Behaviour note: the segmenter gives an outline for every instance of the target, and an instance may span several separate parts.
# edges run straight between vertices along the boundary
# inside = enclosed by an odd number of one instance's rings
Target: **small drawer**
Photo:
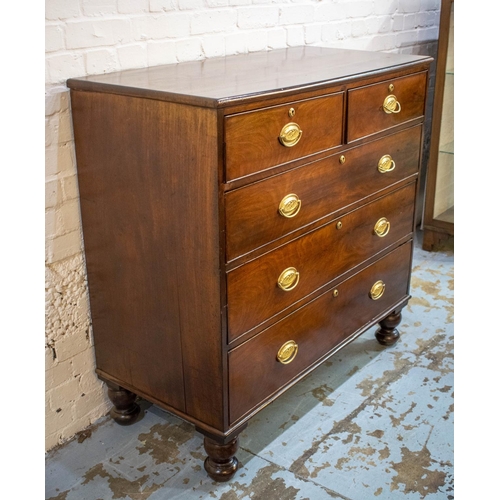
[[[342,143],[343,103],[343,93],[334,93],[326,96],[291,102],[286,104],[227,116],[225,120],[225,135],[226,183],[230,181],[325,150],[338,146]]]
[[[417,74],[389,80],[383,82],[354,89],[348,91],[347,139],[348,143],[423,116],[426,92],[427,72]]]
[[[306,165],[251,185],[228,192],[225,196],[226,224],[226,257],[227,263],[255,249],[290,233],[393,184],[417,172],[419,163],[421,127],[417,126],[330,157]]]
[[[266,402],[268,398],[288,385],[314,364],[353,334],[371,322],[380,314],[394,306],[407,296],[409,279],[411,251],[411,242],[408,242],[354,276],[340,284],[333,290],[329,291],[250,340],[230,351],[228,355],[229,385],[229,412],[230,424],[235,422],[253,409]],[[370,292],[374,284],[381,280],[385,286],[379,289],[384,291],[377,300],[371,299]]]
[[[358,209],[306,235],[229,272],[227,276],[228,316],[228,330],[229,342],[233,340],[336,278],[411,233],[413,229],[415,182]]]

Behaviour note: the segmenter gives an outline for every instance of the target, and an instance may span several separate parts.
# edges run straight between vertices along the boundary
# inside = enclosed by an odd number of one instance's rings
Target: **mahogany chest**
[[[76,149],[79,189],[97,374],[108,383],[115,421],[124,424],[132,423],[140,410],[134,399],[138,395],[194,424],[205,437],[206,471],[217,481],[230,480],[237,468],[238,435],[251,417],[330,356],[378,322],[377,340],[389,346],[398,340],[401,311],[408,301],[423,123],[430,57],[313,47],[299,47],[69,79]]]

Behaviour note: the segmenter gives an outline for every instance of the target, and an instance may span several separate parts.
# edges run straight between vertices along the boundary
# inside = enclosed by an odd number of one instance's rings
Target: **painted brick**
[[[178,6],[180,10],[199,10],[204,8],[205,6],[205,0],[177,0],[178,2]]]
[[[403,29],[404,19],[404,15],[400,14],[397,14],[393,16],[393,20],[392,29],[394,31],[402,31]]]
[[[119,66],[116,51],[113,47],[110,49],[104,49],[90,50],[86,52],[85,56],[86,74],[99,74],[111,72],[118,70]]]
[[[176,41],[175,44],[176,55],[179,62],[186,61],[190,61],[204,58],[203,57],[203,51],[201,45],[201,40],[194,38],[190,38],[184,40]]]
[[[237,33],[226,36],[225,44],[226,54],[231,55],[242,53],[248,53],[247,33],[243,32],[239,32]]]
[[[334,42],[339,40],[343,40],[351,36],[352,30],[352,25],[351,21],[343,21],[341,22],[331,23],[328,25],[324,25],[322,29],[322,41],[329,42]]]
[[[56,216],[57,216],[56,223],[56,234],[59,236],[74,231],[78,231],[80,226],[80,218],[79,199],[74,199],[65,202],[57,209]]]
[[[228,0],[206,0],[207,5],[209,8],[218,7],[225,7],[229,5],[229,4]]]
[[[68,49],[90,48],[111,45],[115,45],[119,43],[127,43],[131,41],[131,36],[130,34],[131,28],[129,20],[125,19],[111,19],[97,20],[89,20],[72,22],[68,22],[65,29],[66,37],[66,45]]]
[[[91,349],[87,349],[77,354],[71,358],[71,373],[73,377],[80,377],[90,372],[95,377],[94,371],[95,367],[95,359],[93,351]],[[98,381],[94,380],[94,384]]]
[[[152,39],[159,40],[167,38],[181,38],[189,36],[190,30],[190,15],[187,13],[179,13],[171,12],[169,13],[142,16],[132,19],[132,37],[136,40],[147,40]]]
[[[82,8],[83,14],[86,16],[101,16],[118,13],[116,0],[80,0]]]
[[[80,334],[73,335],[65,335],[56,341],[54,346],[56,351],[57,358],[60,362],[68,359],[83,351],[88,348],[88,340],[84,335]]]
[[[55,83],[65,83],[68,78],[81,76],[85,74],[85,68],[82,54],[78,53],[55,53],[55,54],[46,58],[47,66],[47,70],[46,74],[48,82]]]
[[[402,32],[397,34],[396,37],[396,46],[398,47],[402,47],[415,44],[417,41],[417,35],[416,31],[404,31]]]
[[[309,24],[311,25],[307,25],[304,27],[305,33],[305,42],[308,44],[315,44],[321,41],[321,37],[322,27],[320,24]]]
[[[117,48],[117,56],[119,65],[122,70],[128,69],[145,67],[147,63],[148,52],[146,43],[137,43],[135,44],[122,46]]]
[[[76,431],[71,430],[72,434],[85,427],[90,425],[91,421],[89,408],[94,408],[103,405],[107,396],[107,390],[103,387],[99,387],[87,393],[86,392],[80,393],[78,403],[80,404],[75,404],[74,413],[75,422],[78,422],[78,426]],[[66,432],[70,432],[69,427]]]
[[[60,180],[58,179],[54,179],[46,181],[45,186],[45,208],[52,208],[58,206],[62,201],[63,197]]]
[[[177,62],[176,51],[176,43],[173,39],[168,41],[161,41],[157,42],[153,41],[147,43],[147,58],[149,66],[155,66],[165,64],[171,64]]]
[[[46,383],[45,381],[46,387],[56,388],[60,386],[73,378],[72,373],[72,364],[70,360],[65,360],[67,361],[53,363],[53,366],[46,370]]]
[[[345,7],[343,4],[333,3],[324,3],[317,5],[315,9],[314,20],[320,22],[325,22],[329,21],[345,19],[346,15]]]
[[[315,21],[314,20],[314,6],[310,5],[284,5],[280,10],[280,16],[279,20],[280,24],[284,25],[293,24],[301,24]]]
[[[52,409],[48,403],[46,409],[45,425],[46,441],[46,446],[54,446],[60,443],[58,434],[56,434],[69,425],[70,425],[73,420],[73,414],[71,405],[67,405],[64,409],[60,408],[56,408]]]
[[[398,0],[375,0],[374,5],[374,14],[379,15],[388,14],[392,14],[398,11]]]
[[[205,57],[209,58],[216,57],[220,57],[225,55],[225,39],[224,35],[220,34],[221,35],[212,35],[203,37],[202,42],[202,49]]]
[[[74,1],[62,0],[45,0],[45,13],[46,19],[51,20],[66,19],[76,17],[80,15],[79,2]]]
[[[253,31],[249,33],[247,38],[248,50],[250,52],[264,51],[267,50],[268,38],[268,34],[266,30],[261,30],[259,31]]]
[[[278,7],[271,6],[269,7],[254,7],[238,9],[238,28],[247,29],[267,27],[272,27],[278,24],[279,20],[279,11]]]
[[[55,113],[65,111],[69,109],[69,92],[67,88],[62,86],[57,86],[45,90],[45,115],[48,116],[55,114]]]
[[[175,10],[176,8],[176,2],[173,0],[149,0],[149,11],[152,12],[158,12]],[[130,1],[135,3],[135,0],[130,0]]]
[[[53,263],[79,254],[83,250],[80,231],[74,231],[74,232],[63,235],[46,242],[46,261],[49,263]]]
[[[223,10],[208,10],[194,13],[191,19],[191,34],[195,35],[207,33],[230,31],[237,27],[236,25],[238,14],[234,9],[227,9]]]
[[[245,6],[250,5],[252,4],[252,0],[229,0],[229,6]]]
[[[360,17],[365,17],[370,15],[374,13],[374,6],[373,1],[367,0],[359,1],[359,0],[354,2],[350,1],[345,3],[345,8],[346,16],[351,18]]]
[[[45,237],[48,238],[54,237],[56,234],[56,211],[54,208],[50,208],[45,210]]]
[[[418,42],[421,43],[436,40],[439,35],[439,28],[440,27],[436,26],[435,27],[423,29],[416,32],[416,37]]]
[[[50,407],[52,410],[56,410],[59,408],[66,408],[70,405],[77,399],[79,391],[78,389],[79,381],[75,378],[71,378],[66,380],[61,384],[54,388],[50,390],[48,394]]]
[[[46,52],[53,52],[65,49],[63,32],[62,28],[58,25],[50,25],[46,26],[45,33],[45,48]]]
[[[117,5],[117,9],[118,13],[123,14],[133,14],[145,12],[149,12],[149,0],[118,0]]]
[[[304,28],[301,26],[291,26],[286,28],[287,34],[287,45],[291,47],[294,46],[299,46],[304,45]]]
[[[414,14],[409,14],[404,16],[403,23],[403,30],[413,30],[417,25],[417,16]]]
[[[268,32],[268,48],[271,49],[286,48],[286,30],[282,28],[277,28],[275,29],[270,29]]]
[[[418,12],[420,9],[421,0],[399,0],[399,11],[405,13]]]

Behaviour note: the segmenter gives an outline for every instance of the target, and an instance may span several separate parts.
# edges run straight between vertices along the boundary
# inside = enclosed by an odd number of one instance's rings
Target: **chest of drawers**
[[[402,307],[408,302],[414,226],[414,214],[430,58],[313,47],[294,48],[80,78],[69,80],[75,139],[82,220],[97,374],[107,382],[116,422],[132,424],[140,410],[135,401],[137,394],[194,424],[205,437],[206,471],[217,481],[230,480],[237,468],[238,436],[251,417],[338,350],[378,322],[377,340],[386,346],[398,341]]]

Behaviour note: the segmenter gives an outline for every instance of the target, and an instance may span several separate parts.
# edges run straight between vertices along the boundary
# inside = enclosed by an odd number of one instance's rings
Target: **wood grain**
[[[427,73],[423,72],[400,78],[389,79],[383,82],[354,89],[348,91],[348,113],[347,142],[352,142],[359,139],[396,126],[409,121],[422,117],[424,113],[427,87]],[[395,95],[401,107],[400,112],[387,114],[383,108],[384,99],[390,95]],[[394,89],[390,90],[388,85],[393,85]]]
[[[343,93],[337,93],[328,96],[298,101],[291,101],[285,104],[250,112],[226,116],[225,122],[226,182],[306,156],[342,145],[343,131]],[[302,130],[302,135],[298,143],[291,147],[286,147],[279,142],[280,131],[289,123],[294,123]],[[293,107],[294,116],[290,116],[289,111]]]
[[[377,262],[336,287],[338,294],[337,298],[330,291],[230,352],[229,357],[229,377],[230,421],[235,422],[282,387],[292,381],[311,365],[376,317],[379,312],[390,307],[406,295],[409,276],[408,263],[411,251],[411,242],[401,246]],[[284,342],[294,340],[298,345],[297,357],[289,364],[285,365],[276,360],[277,353]],[[379,300],[372,300],[369,296],[370,289],[376,280],[383,280],[386,285],[385,293]]]
[[[226,193],[226,233],[227,237],[226,252],[227,261],[231,261],[269,242],[277,239],[328,215],[338,210],[400,181],[418,172],[420,155],[421,126],[417,126],[359,147],[347,150],[342,153],[346,159],[344,165],[339,162],[340,154],[335,155],[233,191]],[[279,202],[290,193],[296,194],[302,202],[301,209],[294,218],[285,218],[278,213]],[[381,174],[377,168],[380,157],[390,153],[396,166],[393,171]]]
[[[348,214],[333,222],[228,273],[228,336],[231,341],[280,311],[285,309],[309,294],[324,286],[347,271],[354,268],[399,240],[410,235],[413,227],[415,192],[415,182]],[[299,271],[299,280],[297,286],[289,291],[285,291],[277,286],[277,279],[283,270],[293,266]],[[391,223],[389,233],[381,238],[374,233],[374,225],[382,217],[386,217]],[[338,223],[342,225],[340,229],[336,228]]]
[[[218,195],[218,171],[216,141],[216,114],[211,110],[110,94],[72,91],[72,99],[81,207],[97,367],[142,394],[151,394],[163,402],[215,427],[222,428],[222,398],[220,325]],[[185,142],[185,137],[197,137],[196,142]]]

